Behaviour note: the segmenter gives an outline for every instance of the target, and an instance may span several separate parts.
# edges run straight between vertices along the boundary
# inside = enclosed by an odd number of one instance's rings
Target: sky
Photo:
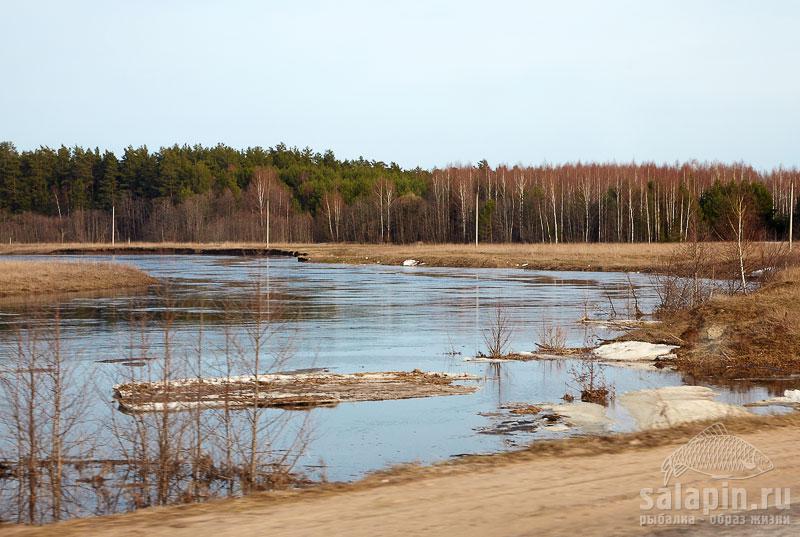
[[[0,140],[12,141],[22,151],[40,146],[79,145],[119,151],[127,145],[228,144],[236,147],[286,145],[333,151],[341,158],[366,158],[426,168],[486,159],[492,164],[532,164],[577,161],[744,161],[763,169],[800,166],[800,1],[679,0],[663,1],[510,1],[432,0],[370,1],[124,0],[24,1],[0,0]]]

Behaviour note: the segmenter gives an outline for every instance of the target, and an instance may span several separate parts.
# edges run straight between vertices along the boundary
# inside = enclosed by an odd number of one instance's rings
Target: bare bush
[[[591,358],[587,358],[580,361],[579,365],[570,367],[569,372],[580,396],[581,401],[607,405],[609,401],[614,398],[615,394],[614,386],[606,380],[603,370],[603,366],[595,360]]]
[[[654,277],[654,286],[659,298],[657,313],[663,314],[697,306],[706,302],[712,297],[715,289],[716,266],[714,253],[707,243],[703,242],[698,233],[696,223],[693,219],[690,231],[690,240],[680,246],[669,259],[663,273]]]
[[[565,330],[560,325],[555,325],[551,322],[543,320],[540,328],[536,345],[539,350],[545,352],[549,352],[562,353],[567,347],[567,335]]]
[[[636,289],[631,279],[629,273],[627,276],[628,289],[627,304],[627,315],[629,319],[640,319],[644,317],[644,313],[640,308],[639,301]]]
[[[508,350],[508,345],[513,332],[512,322],[505,309],[498,305],[487,329],[484,330],[483,337],[487,350],[486,356],[493,358],[500,358],[506,355]]]

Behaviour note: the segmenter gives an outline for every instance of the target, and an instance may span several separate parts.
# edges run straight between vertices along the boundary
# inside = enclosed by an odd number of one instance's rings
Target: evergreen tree
[[[70,170],[68,176],[66,188],[62,184],[62,189],[68,197],[70,210],[78,210],[91,208],[91,201],[94,197],[92,193],[94,182],[93,172],[95,168],[95,164],[99,157],[95,152],[78,147],[73,148],[70,163]]]
[[[105,210],[110,210],[116,202],[119,178],[120,174],[118,161],[113,152],[105,151],[99,161],[94,175],[95,179],[94,193],[95,193],[94,201],[95,207]]]
[[[120,164],[120,184],[121,190],[126,190],[135,198],[152,199],[160,196],[158,181],[158,164],[156,156],[150,154],[146,146],[135,148],[128,146],[124,151]]]
[[[54,170],[56,158],[56,152],[49,148],[43,147],[37,150],[24,152],[21,156],[21,164],[22,180],[25,186],[27,204],[23,209],[50,215],[56,214],[53,198],[50,193],[51,187],[54,181]]]
[[[15,147],[11,142],[2,142],[0,145],[0,208],[15,212],[19,211],[22,205],[20,197],[20,165],[19,156]]]

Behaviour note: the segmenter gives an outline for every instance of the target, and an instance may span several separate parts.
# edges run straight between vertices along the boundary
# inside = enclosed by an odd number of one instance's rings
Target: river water
[[[428,463],[467,453],[487,453],[510,449],[538,440],[582,432],[553,432],[542,429],[511,434],[483,434],[479,431],[492,424],[499,407],[511,403],[558,403],[573,382],[570,370],[577,362],[570,360],[503,363],[499,366],[463,361],[486,347],[482,336],[498,309],[510,317],[513,328],[509,347],[515,351],[532,350],[546,325],[563,327],[569,346],[584,346],[615,335],[599,327],[588,328],[577,321],[584,315],[603,317],[613,308],[623,317],[635,294],[641,309],[651,311],[657,299],[651,277],[640,274],[384,266],[374,265],[350,266],[300,263],[290,258],[262,258],[139,255],[133,256],[79,256],[82,261],[111,261],[135,265],[167,283],[166,288],[100,297],[70,297],[38,306],[46,312],[39,323],[49,324],[58,308],[65,353],[80,364],[80,379],[90,400],[86,412],[102,422],[112,409],[111,389],[115,380],[137,374],[135,368],[117,363],[97,363],[137,355],[136,344],[147,332],[150,352],[159,352],[159,315],[166,311],[175,312],[172,353],[192,357],[198,348],[198,328],[202,326],[202,362],[209,371],[220,364],[225,333],[247,334],[247,316],[232,315],[258,288],[269,296],[269,309],[275,327],[270,343],[289,358],[283,369],[326,368],[334,372],[420,370],[478,374],[480,389],[474,394],[393,401],[346,403],[335,407],[288,412],[308,433],[308,442],[296,468],[313,478],[348,481],[394,464],[414,462]],[[626,391],[682,384],[684,380],[676,372],[609,366],[603,373],[618,395]],[[0,343],[7,360],[15,347],[14,328],[29,323],[30,314],[19,304],[0,305]],[[716,386],[720,400],[739,404],[767,397],[767,388],[757,387],[734,391]],[[611,402],[608,412],[614,420],[611,431],[633,430],[634,423],[625,410]]]

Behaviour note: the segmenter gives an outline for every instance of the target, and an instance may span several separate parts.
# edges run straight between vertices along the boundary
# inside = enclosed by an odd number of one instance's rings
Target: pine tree
[[[20,165],[19,156],[15,147],[11,142],[2,142],[0,145],[0,208],[14,212],[18,212],[21,208],[20,191]]]
[[[117,194],[119,178],[120,174],[118,161],[113,152],[105,151],[99,161],[95,172],[94,203],[96,207],[105,210],[109,210],[114,206],[117,199]]]

